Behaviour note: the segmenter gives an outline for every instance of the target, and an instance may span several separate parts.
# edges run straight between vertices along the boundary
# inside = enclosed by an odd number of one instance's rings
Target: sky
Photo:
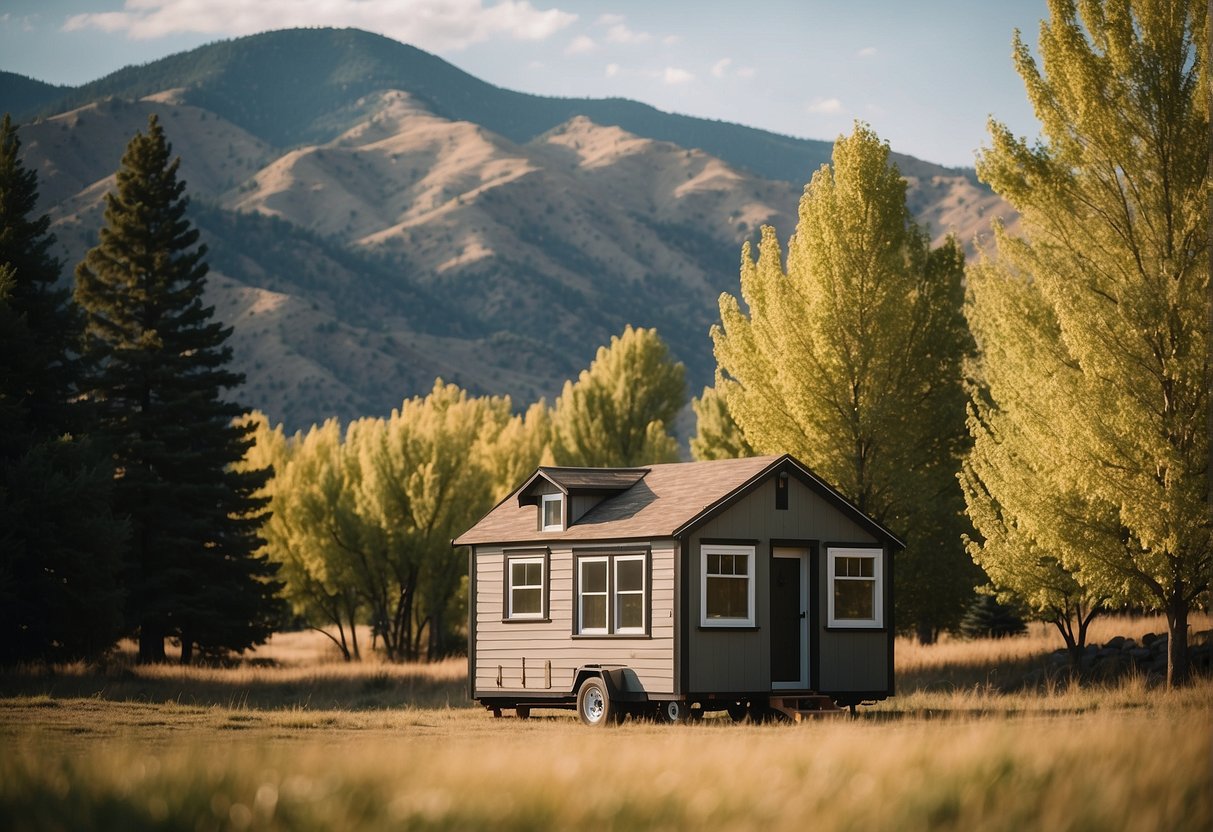
[[[79,85],[131,64],[139,64],[217,40],[274,29],[307,26],[355,27],[377,32],[437,54],[462,69],[499,86],[539,95],[630,98],[673,112],[739,123],[801,138],[833,140],[859,120],[867,122],[896,151],[950,166],[972,166],[975,152],[988,142],[986,124],[992,115],[1020,136],[1035,137],[1039,129],[1011,60],[1012,33],[1017,27],[1034,47],[1047,0],[768,0],[762,4],[700,0],[696,2],[555,0],[0,0],[0,68],[52,83]]]

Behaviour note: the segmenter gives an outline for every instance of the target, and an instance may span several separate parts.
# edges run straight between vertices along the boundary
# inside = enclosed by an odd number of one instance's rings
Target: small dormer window
[[[542,498],[540,507],[541,511],[541,530],[546,531],[563,531],[563,494],[544,494]]]

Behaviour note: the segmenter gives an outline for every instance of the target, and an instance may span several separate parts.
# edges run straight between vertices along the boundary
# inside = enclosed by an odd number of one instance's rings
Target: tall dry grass
[[[546,713],[528,720],[494,719],[465,701],[465,663],[458,659],[426,666],[342,662],[317,634],[282,634],[257,652],[261,662],[228,668],[140,667],[122,652],[104,667],[27,668],[0,674],[0,829],[364,829],[411,828],[478,829],[659,828],[903,830],[925,829],[1202,830],[1213,828],[1213,683],[1206,679],[1179,691],[1161,690],[1138,675],[1097,686],[1058,681],[1037,687],[1012,684],[1012,669],[1031,670],[1057,643],[1039,627],[1026,639],[898,645],[899,697],[862,712],[866,718],[776,726],[735,725],[723,718],[679,728],[630,721],[617,730],[586,730],[569,713]],[[1158,630],[1154,620],[1105,621],[1095,640]]]
[[[1048,661],[1049,655],[1065,646],[1056,628],[1043,622],[1030,622],[1026,635],[1011,638],[970,640],[944,635],[937,644],[923,645],[910,638],[898,638],[895,647],[898,697],[929,693],[948,695],[956,693],[967,695],[980,691],[1016,696],[1028,685],[1052,692],[1059,687],[1079,689],[1056,672],[1066,669]],[[1103,644],[1117,635],[1139,641],[1148,633],[1167,633],[1165,616],[1109,615],[1094,619],[1088,633],[1088,644]],[[1208,612],[1191,615],[1189,626],[1192,633],[1213,629],[1213,617]],[[1096,690],[1122,685],[1118,679],[1110,685],[1088,682],[1085,687]],[[1131,678],[1127,684],[1145,684],[1145,680]],[[1053,678],[1039,679],[1044,670]]]
[[[171,729],[144,724],[116,737],[87,743],[44,727],[4,737],[7,750],[0,758],[0,825],[7,829],[506,829],[656,829],[1023,830],[1208,830],[1213,822],[1210,756],[1213,720],[1208,709],[1099,714],[1064,720],[1053,717],[899,722],[843,721],[791,726],[738,726],[718,720],[685,729],[630,723],[616,730],[590,731],[567,719],[495,720],[471,711],[332,714],[309,726],[300,714],[273,714],[265,724],[241,715],[160,706],[171,725],[220,721],[234,728],[194,726],[175,739],[164,739]],[[137,704],[100,703],[107,708],[147,708]]]

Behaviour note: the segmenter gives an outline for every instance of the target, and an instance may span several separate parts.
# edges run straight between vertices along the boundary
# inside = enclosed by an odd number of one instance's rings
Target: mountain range
[[[307,29],[278,31],[209,44],[70,89],[0,71],[0,107],[20,120],[24,161],[39,174],[41,209],[50,213],[67,274],[98,236],[106,194],[126,144],[154,112],[160,115],[191,194],[191,216],[209,246],[209,296],[220,320],[234,326],[235,368],[248,375],[237,399],[294,429],[331,416],[381,415],[441,377],[480,393],[509,393],[519,408],[544,395],[550,400],[625,323],[656,327],[687,368],[692,393],[711,380],[714,365],[708,333],[721,291],[736,291],[740,245],[769,223],[787,240],[804,184],[829,157],[832,143],[787,137],[739,125],[672,114],[629,100],[549,98],[496,88],[419,49],[358,30]],[[967,169],[950,169],[893,153],[907,182],[910,207],[936,238],[952,231],[971,247],[996,215],[1014,222],[1014,213]]]

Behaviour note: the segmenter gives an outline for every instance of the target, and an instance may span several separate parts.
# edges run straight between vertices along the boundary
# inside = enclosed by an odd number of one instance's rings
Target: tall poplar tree
[[[1213,521],[1210,514],[1209,201],[1209,89],[1207,4],[1190,0],[1121,0],[1117,2],[1050,0],[1050,21],[1041,24],[1039,48],[1043,71],[1018,33],[1014,37],[1015,62],[1043,130],[1032,145],[996,121],[990,124],[992,144],[979,158],[978,174],[1022,214],[1024,238],[998,235],[998,264],[1002,280],[1027,279],[1056,323],[1056,342],[1073,381],[1064,389],[1022,390],[1025,405],[1047,415],[1053,430],[1032,432],[1025,441],[1045,444],[1058,494],[1075,493],[1110,512],[1121,546],[1110,549],[1066,547],[1064,562],[1086,586],[1095,581],[1121,588],[1121,599],[1143,599],[1166,614],[1169,629],[1168,682],[1180,685],[1188,676],[1188,612],[1206,598],[1213,578]],[[984,307],[978,297],[975,316],[1015,314],[994,304]],[[982,357],[987,366],[1001,358],[995,351]]]
[[[87,426],[77,395],[83,320],[68,291],[58,284],[63,266],[49,253],[55,239],[49,232],[49,216],[36,214],[37,175],[22,164],[17,129],[6,114],[0,124],[0,662],[41,659],[64,660],[93,657],[111,646],[120,632],[122,600],[117,578],[126,526],[111,512],[111,470],[81,431]]]
[[[1077,572],[1072,552],[1094,552],[1107,559],[1124,548],[1113,507],[1069,486],[1057,473],[1058,422],[1055,413],[1039,407],[1039,402],[1067,398],[1079,379],[1060,339],[1057,323],[1034,282],[984,261],[969,269],[967,313],[979,352],[971,366],[971,396],[969,428],[975,442],[960,473],[969,515],[978,535],[967,543],[972,558],[982,566],[1002,600],[1018,604],[1057,627],[1076,666],[1080,660],[1088,626],[1112,598],[1126,600],[1124,590],[1097,572]]]
[[[696,418],[696,435],[690,439],[690,451],[695,460],[729,459],[753,456],[755,452],[747,441],[729,412],[724,398],[715,387],[705,387],[700,397],[691,399],[692,408]]]
[[[898,627],[916,631],[924,642],[958,623],[980,577],[963,549],[962,497],[955,476],[967,443],[961,363],[972,347],[962,314],[963,254],[953,238],[934,250],[906,207],[906,182],[889,162],[889,148],[868,127],[858,124],[852,134],[835,142],[832,164],[818,170],[804,191],[785,269],[774,229],[764,227],[756,261],[747,242],[742,254],[741,295],[748,309],[730,294],[720,296],[721,324],[712,330],[718,367],[717,387],[747,441],[761,453],[790,452],[807,463],[865,512],[905,536],[909,545],[896,566]]]
[[[180,638],[182,662],[189,662],[195,645],[209,651],[243,650],[268,638],[279,611],[273,576],[277,567],[257,552],[266,498],[257,495],[269,472],[236,467],[251,442],[252,424],[234,422],[244,409],[221,396],[244,378],[229,370],[231,329],[213,320],[213,309],[203,304],[206,272],[205,251],[186,216],[188,201],[161,124],[153,114],[146,133],[138,133],[128,145],[117,174],[117,190],[109,193],[100,242],[76,269],[76,298],[87,313],[86,353],[98,363],[87,390],[98,411],[99,431],[113,455],[117,508],[131,520],[131,542],[127,567],[127,621],[138,630],[140,661],[164,661],[166,637]]]
[[[552,452],[558,465],[603,467],[640,465],[678,460],[678,443],[669,432],[686,396],[684,367],[670,356],[668,348],[655,329],[634,328],[628,325],[620,336],[612,336],[609,346],[600,347],[589,368],[581,372],[576,382],[567,381],[556,403],[552,421]]]

